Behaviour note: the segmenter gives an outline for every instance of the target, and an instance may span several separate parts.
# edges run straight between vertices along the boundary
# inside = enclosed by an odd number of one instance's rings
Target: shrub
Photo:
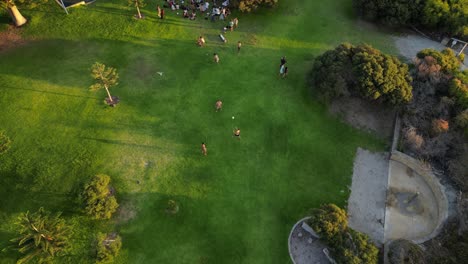
[[[309,222],[310,226],[328,243],[333,244],[335,239],[337,238],[337,234],[344,232],[347,228],[348,223],[346,211],[333,204],[323,204],[320,208],[312,210],[312,216]]]
[[[98,233],[96,241],[96,248],[97,254],[96,259],[96,263],[114,263],[114,258],[118,255],[122,245],[121,237],[116,233],[112,233],[108,235],[102,233]]]
[[[404,144],[405,148],[407,148],[412,152],[416,152],[416,153],[420,151],[424,143],[424,140],[422,136],[418,134],[416,128],[412,127],[410,127],[404,130]]]
[[[239,8],[240,11],[245,12],[250,12],[256,9],[261,6],[271,6],[275,5],[278,1],[279,0],[231,0],[231,5],[237,8]]]
[[[312,215],[309,221],[310,226],[318,233],[327,245],[331,247],[332,255],[338,263],[354,263],[358,264],[362,263],[371,264],[377,263],[378,257],[378,250],[367,235],[363,234],[347,227],[347,215],[345,211],[333,204],[326,204],[312,211]]]
[[[311,73],[312,86],[316,89],[318,96],[327,100],[352,93],[370,100],[380,100],[395,105],[408,102],[412,99],[412,87],[410,86],[411,78],[408,72],[408,66],[400,61],[395,57],[386,55],[368,45],[363,45],[355,46],[345,43],[332,50],[328,51],[316,58]]]
[[[452,49],[446,48],[445,50],[439,51],[432,49],[424,49],[418,52],[416,56],[420,59],[433,58],[433,64],[439,65],[441,72],[445,74],[453,74],[459,71],[460,63],[458,59]]]
[[[6,135],[4,131],[0,131],[0,155],[6,153],[9,149],[11,145],[11,141],[9,137]]]
[[[456,78],[453,78],[450,83],[449,90],[450,95],[454,97],[458,105],[459,105],[463,108],[468,108],[468,85],[467,83],[463,83],[460,79]]]
[[[175,214],[179,211],[179,207],[176,201],[172,200],[169,200],[166,208],[166,212],[170,214]]]
[[[106,175],[100,174],[94,177],[91,182],[86,185],[81,197],[84,204],[84,209],[85,213],[91,216],[96,219],[107,219],[111,218],[112,214],[117,210],[118,204],[115,197],[111,191],[109,185],[110,181],[110,177]]]
[[[449,129],[449,125],[448,121],[447,121],[443,119],[434,119],[432,122],[432,133],[436,135],[447,132]]]
[[[365,18],[365,19],[382,23],[386,25],[393,26],[407,25],[413,21],[417,18],[419,13],[422,6],[422,0],[396,0],[392,1],[380,0],[354,0],[354,6],[358,13]]]
[[[455,124],[462,129],[464,129],[465,134],[468,135],[468,108],[458,114],[455,118]]]
[[[421,248],[417,245],[410,241],[402,239],[398,239],[391,243],[389,248],[388,257],[390,264],[424,264],[424,254]]]

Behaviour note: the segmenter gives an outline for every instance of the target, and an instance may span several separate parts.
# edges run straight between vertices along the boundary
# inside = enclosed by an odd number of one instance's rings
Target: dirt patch
[[[0,32],[0,52],[4,52],[5,51],[19,46],[24,45],[28,42],[22,37],[20,33],[20,29],[13,26],[8,26],[6,30]]]
[[[125,202],[120,205],[118,210],[117,221],[120,223],[125,223],[136,218],[137,214],[137,208],[130,202]]]
[[[344,98],[339,98],[332,101],[329,107],[329,111],[334,115],[341,117],[345,122],[356,128],[366,130],[374,133],[378,136],[385,139],[390,139],[392,136],[393,121],[395,116],[394,110],[382,104],[374,104],[362,99],[354,97],[348,97]]]

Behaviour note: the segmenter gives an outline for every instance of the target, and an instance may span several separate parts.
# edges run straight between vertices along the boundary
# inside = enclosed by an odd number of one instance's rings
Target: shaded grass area
[[[138,22],[130,16],[136,11],[125,7],[124,1],[102,1],[90,6],[73,9],[68,17],[54,5],[22,12],[31,19],[23,34],[34,39],[30,44],[0,54],[0,123],[13,140],[12,150],[0,157],[0,246],[4,247],[13,235],[12,222],[18,213],[44,206],[49,210],[62,211],[68,220],[76,224],[74,241],[78,241],[72,255],[57,262],[91,263],[93,231],[118,230],[124,239],[119,263],[288,263],[287,238],[291,226],[311,208],[328,201],[344,205],[351,179],[353,157],[358,146],[373,149],[383,149],[383,143],[328,116],[324,107],[310,96],[306,83],[306,75],[315,56],[343,41],[367,42],[387,51],[393,51],[385,35],[359,28],[351,12],[351,1],[336,0],[324,2],[289,0],[272,9],[261,10],[256,14],[240,15],[239,30],[225,34],[229,42],[222,45],[217,36],[223,22],[212,23],[202,19],[186,21],[169,11],[167,21],[155,19],[155,3],[151,2],[143,11],[147,18]],[[99,172],[111,175],[119,200],[132,206],[135,216],[127,222],[118,217],[110,222],[86,221],[80,214],[76,199],[78,190],[91,176]],[[89,68],[96,60],[119,69],[120,84],[111,91],[122,100],[116,108],[108,108],[103,103],[105,92],[92,93],[86,89],[91,83]],[[290,74],[285,80],[278,77],[279,57],[287,55]],[[167,215],[164,211],[168,199],[176,200],[181,208],[177,215]],[[208,47],[197,48],[195,42],[200,33],[207,37]],[[1,263],[14,263],[14,254],[0,253]],[[213,112],[216,99],[223,99],[224,109],[218,113]],[[234,126],[242,129],[240,142],[231,136]],[[201,142],[207,142],[209,156],[203,157],[200,151]],[[237,39],[245,43],[240,54],[235,53]],[[211,62],[214,51],[220,55],[220,65]]]

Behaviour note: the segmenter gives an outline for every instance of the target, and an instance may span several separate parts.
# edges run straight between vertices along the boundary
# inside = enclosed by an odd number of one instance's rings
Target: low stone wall
[[[431,189],[437,201],[438,215],[437,227],[435,228],[431,234],[414,242],[418,244],[422,243],[435,237],[440,232],[443,225],[448,216],[448,207],[449,205],[448,200],[445,194],[445,189],[443,185],[439,181],[437,177],[433,174],[432,169],[425,166],[420,161],[413,158],[401,152],[395,150],[392,152],[391,159],[392,160],[399,162],[407,166],[422,177]]]

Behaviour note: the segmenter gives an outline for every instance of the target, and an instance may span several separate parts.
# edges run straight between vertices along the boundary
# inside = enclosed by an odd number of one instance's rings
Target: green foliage
[[[170,214],[175,214],[179,211],[179,207],[176,201],[172,200],[169,200],[167,205],[166,212]]]
[[[324,239],[329,243],[333,243],[333,242],[339,233],[343,233],[347,228],[348,223],[346,211],[333,204],[324,204],[318,208],[313,210],[311,219],[309,221],[310,226]]]
[[[97,175],[86,185],[81,197],[84,205],[84,210],[86,214],[96,219],[110,219],[113,213],[117,210],[118,206],[117,201],[115,197],[111,192],[109,185],[110,181],[110,177],[103,174]]]
[[[319,95],[326,100],[351,93],[355,93],[370,100],[380,100],[396,105],[408,102],[412,99],[412,88],[410,84],[411,80],[408,71],[408,66],[400,61],[395,57],[383,54],[379,50],[375,49],[368,45],[364,45],[354,46],[350,44],[341,44],[337,48],[326,52],[315,60],[312,71],[312,83],[317,90]]]
[[[424,254],[422,250],[419,246],[408,240],[400,239],[393,241],[390,245],[388,255],[389,260],[390,264],[424,264]]]
[[[60,213],[53,215],[41,207],[37,212],[31,213],[29,212],[23,213],[18,217],[17,222],[19,236],[11,241],[14,242],[22,256],[17,262],[18,264],[22,263],[26,263],[30,261],[35,260],[40,263],[46,262],[57,256],[63,256],[69,249],[69,238],[71,234],[70,228],[66,225],[64,220],[60,217]]]
[[[128,2],[128,6],[133,6],[141,8],[146,6],[146,4],[145,0],[127,0]]]
[[[468,37],[468,4],[466,0],[395,0],[391,1],[385,0],[354,0],[354,5],[359,14],[368,20],[374,21],[392,26],[400,26],[414,24],[438,30],[442,32],[449,32],[452,34]]]
[[[463,108],[468,108],[468,85],[467,83],[463,83],[460,79],[456,78],[453,78],[450,82],[449,87],[449,91],[450,95],[454,97],[456,101],[456,103],[462,107]]]
[[[25,6],[29,8],[35,8],[40,5],[48,2],[48,0],[0,0],[0,7],[2,8],[11,7],[16,5],[20,5]]]
[[[452,49],[447,48],[442,51],[441,52],[433,49],[424,49],[417,53],[417,58],[422,59],[429,57],[433,58],[436,64],[440,66],[440,71],[446,74],[452,74],[459,71],[460,63]]]
[[[396,0],[392,1],[382,0],[354,0],[354,6],[358,13],[362,15],[365,19],[381,23],[392,26],[406,25],[414,21],[418,17],[420,10],[423,6],[424,0]]]
[[[6,153],[9,149],[11,146],[11,142],[10,138],[6,135],[5,131],[0,131],[0,155]]]
[[[256,9],[261,6],[271,6],[275,5],[278,1],[279,0],[231,0],[231,5],[232,5],[237,8],[239,8],[240,11],[245,12],[250,12]]]
[[[97,82],[91,86],[90,87],[91,90],[94,91],[105,88],[107,92],[110,100],[112,101],[112,99],[109,92],[109,88],[118,84],[118,79],[119,77],[115,68],[110,67],[106,67],[104,64],[98,62],[94,63],[91,69],[91,75],[94,79]]]
[[[116,233],[112,233],[108,235],[102,233],[98,233],[96,240],[96,251],[97,249],[96,263],[100,264],[109,263],[113,263],[115,258],[119,253],[122,245],[122,241],[120,236]]]
[[[460,127],[463,128],[468,128],[468,108],[458,114],[455,119],[455,124]]]
[[[356,231],[348,227],[347,216],[346,211],[333,204],[326,204],[312,211],[312,215],[309,221],[310,226],[319,234],[326,244],[332,248],[332,252],[335,259],[338,263],[367,264],[372,264],[377,263],[378,257],[378,250],[367,235]]]

